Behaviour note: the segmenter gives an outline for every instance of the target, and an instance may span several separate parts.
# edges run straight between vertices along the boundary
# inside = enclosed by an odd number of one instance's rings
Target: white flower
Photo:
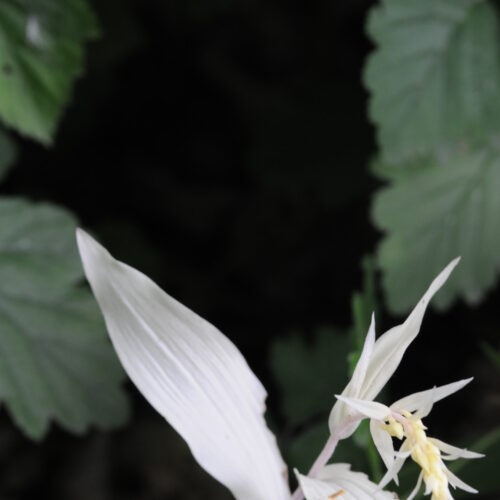
[[[377,485],[371,482],[365,474],[351,471],[349,464],[331,464],[322,468],[315,479],[302,475],[295,471],[302,490],[307,500],[331,500],[335,499],[342,500],[393,500],[395,497],[392,493],[381,491]]]
[[[352,408],[355,413],[370,418],[370,430],[375,444],[388,470],[379,485],[381,489],[392,480],[398,482],[397,475],[408,455],[422,468],[416,487],[408,498],[410,500],[416,496],[423,480],[426,486],[425,494],[432,494],[432,500],[450,500],[449,484],[475,494],[477,491],[459,479],[447,469],[443,460],[454,460],[458,458],[479,458],[483,455],[455,447],[433,438],[428,437],[422,419],[430,413],[434,403],[458,391],[473,379],[470,378],[410,395],[395,402],[389,407],[377,402],[340,396],[336,397]],[[398,452],[394,451],[392,437],[404,440]]]
[[[360,357],[350,381],[343,391],[341,396],[372,401],[382,389],[398,367],[407,348],[414,339],[418,335],[425,311],[430,300],[446,281],[454,268],[459,263],[459,257],[450,263],[434,280],[426,292],[403,324],[394,327],[383,334],[375,342],[375,321],[373,315],[369,330]],[[329,424],[331,435],[343,440],[353,434],[359,424],[359,419],[339,397],[330,414]]]
[[[103,313],[111,339],[121,362],[132,381],[149,402],[187,442],[194,456],[203,468],[230,490],[237,500],[289,500],[291,496],[288,485],[286,470],[274,437],[267,427],[264,418],[266,391],[248,366],[238,349],[216,328],[165,293],[144,274],[116,260],[100,245],[82,230],[77,230],[77,240],[86,275]]]

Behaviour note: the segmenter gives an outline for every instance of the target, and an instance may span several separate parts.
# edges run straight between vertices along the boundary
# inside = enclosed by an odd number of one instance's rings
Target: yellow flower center
[[[391,435],[400,439],[407,438],[403,449],[409,450],[412,458],[421,468],[423,473],[423,479],[426,485],[428,491],[432,492],[431,500],[448,500],[452,498],[448,486],[448,481],[445,471],[445,467],[442,461],[440,451],[428,438],[425,431],[426,429],[421,419],[406,411],[402,413],[404,418],[399,421],[390,416],[384,425],[385,430]]]

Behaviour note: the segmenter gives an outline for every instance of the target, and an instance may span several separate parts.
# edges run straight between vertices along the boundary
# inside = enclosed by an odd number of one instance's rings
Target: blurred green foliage
[[[450,464],[450,470],[467,483],[480,490],[482,496],[491,495],[491,498],[495,498],[499,491],[500,487],[500,479],[498,476],[498,465],[500,461],[500,427],[467,445],[467,448],[479,453],[483,453],[486,457],[475,460],[459,460]],[[456,498],[464,498],[468,496],[466,492],[457,489]]]
[[[382,160],[396,169],[405,168],[405,162],[424,157],[465,140],[488,139],[492,131],[498,131],[500,124],[500,49],[498,42],[498,22],[494,6],[486,0],[383,0],[370,13],[366,31],[378,48],[367,61],[364,77],[365,83],[371,94],[369,114],[376,126]]]
[[[500,186],[497,139],[500,128],[500,53],[498,17],[493,2],[464,0],[384,0],[370,13],[367,30],[376,47],[365,68],[365,83],[371,94],[369,108],[371,118],[376,125],[380,152],[373,172],[390,181],[390,186],[376,195],[373,210],[374,223],[387,234],[378,251],[378,263],[382,270],[388,305],[395,313],[405,312],[415,303],[424,284],[458,254],[463,260],[451,282],[436,299],[437,307],[446,308],[460,295],[470,304],[476,304],[494,284],[500,263],[500,227],[496,222],[499,205],[497,194]]]
[[[0,117],[4,123],[23,134],[47,144],[51,143],[64,106],[68,103],[74,81],[82,72],[84,64],[84,43],[98,36],[97,21],[85,0],[70,0],[62,2],[58,0],[3,0],[0,5]]]
[[[330,328],[322,328],[315,333],[312,345],[308,345],[300,336],[294,335],[286,339],[276,341],[272,347],[270,362],[274,375],[282,390],[282,411],[291,425],[303,424],[318,416],[328,414],[335,401],[334,394],[342,390],[347,382],[347,358],[349,350],[347,337]]]
[[[7,173],[14,163],[16,159],[17,155],[17,149],[13,141],[7,133],[0,129],[0,182]]]
[[[24,199],[4,196],[0,200],[0,328],[2,340],[0,356],[0,395],[13,419],[26,435],[34,439],[44,438],[52,420],[74,433],[82,433],[91,425],[109,428],[125,423],[128,413],[128,404],[121,385],[124,375],[105,333],[104,323],[90,291],[79,287],[83,274],[74,236],[77,221],[69,212],[50,204],[33,204]],[[54,0],[6,0],[0,4],[0,117],[5,124],[28,136],[47,144],[52,141],[58,121],[70,95],[73,82],[83,71],[84,43],[97,35],[97,21],[85,0],[58,1]],[[4,177],[16,158],[16,148],[12,139],[0,129],[0,177]]]
[[[462,296],[471,304],[477,304],[495,283],[500,261],[500,231],[498,221],[500,210],[500,150],[479,148],[459,152],[445,165],[427,164],[397,180],[390,187],[380,190],[373,203],[373,216],[375,223],[388,233],[378,248],[378,260],[384,272],[384,281],[388,301],[394,311],[401,312],[410,309],[435,274],[434,270],[439,269],[452,258],[461,256],[461,263],[447,284],[437,295],[433,303],[440,308],[448,307],[458,295]]]
[[[484,353],[489,360],[493,365],[500,370],[500,353],[487,343],[482,343],[481,346]]]
[[[68,212],[49,204],[33,204],[20,198],[0,198],[0,331],[2,340],[0,354],[0,396],[14,420],[30,438],[39,439],[46,434],[50,421],[54,420],[70,431],[81,433],[91,425],[108,428],[124,423],[128,413],[127,401],[121,385],[124,374],[106,335],[103,320],[90,290],[79,288],[83,275],[74,237],[76,221]]]

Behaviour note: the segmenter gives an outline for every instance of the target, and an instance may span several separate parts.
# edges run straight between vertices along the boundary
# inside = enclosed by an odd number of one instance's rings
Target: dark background
[[[279,410],[280,393],[269,372],[268,355],[272,340],[299,331],[308,339],[319,325],[349,326],[351,293],[362,285],[361,258],[373,253],[380,237],[369,218],[370,198],[381,183],[369,174],[368,163],[376,151],[373,128],[366,119],[367,95],[361,84],[362,65],[371,47],[362,30],[370,1],[200,0],[94,1],[102,31],[101,40],[89,46],[87,73],[78,83],[51,150],[21,139],[21,159],[4,184],[4,192],[52,201],[71,209],[117,257],[144,271],[175,297],[218,326],[238,345],[270,392],[271,415],[278,424],[287,421]],[[3,412],[0,421],[0,499],[109,499],[230,498],[192,460],[186,447],[130,386],[135,411],[127,429],[75,438],[54,427],[41,445],[27,441]],[[476,310],[458,304],[445,315],[428,312],[422,334],[409,351],[390,389],[397,396],[472,375],[477,379],[467,392],[440,404],[440,411],[430,418],[434,433],[446,440],[480,435],[499,422],[498,374],[488,365],[479,347],[480,340],[498,344],[498,289]],[[392,318],[382,308],[379,333],[402,318]]]

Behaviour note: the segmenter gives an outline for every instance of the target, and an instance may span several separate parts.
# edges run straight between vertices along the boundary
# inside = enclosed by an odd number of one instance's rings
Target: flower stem
[[[327,441],[323,449],[316,459],[309,472],[308,476],[313,478],[316,477],[321,468],[325,466],[333,454],[337,445],[339,441],[339,437],[337,436],[331,435]]]
[[[324,447],[316,459],[308,473],[308,477],[315,478],[321,469],[328,463],[334,452],[338,443],[347,427],[357,420],[361,420],[358,415],[357,417],[348,419],[334,434],[331,434]],[[300,486],[300,484],[292,495],[291,500],[303,500],[304,496]]]
[[[326,465],[326,464],[333,454],[337,445],[339,441],[338,435],[330,435],[324,447],[316,459],[308,473],[308,477],[314,478],[318,473],[322,467]],[[292,496],[291,500],[302,500],[304,497],[300,485],[295,491]]]

